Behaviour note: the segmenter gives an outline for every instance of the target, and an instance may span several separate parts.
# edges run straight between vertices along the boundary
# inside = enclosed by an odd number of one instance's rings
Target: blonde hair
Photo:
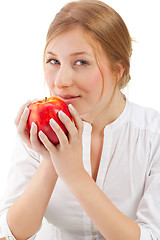
[[[127,28],[122,18],[116,11],[106,4],[100,1],[96,0],[81,0],[77,1],[74,1],[67,4],[58,12],[49,27],[46,39],[46,45],[44,51],[44,62],[46,49],[49,44],[55,37],[64,32],[72,29],[78,26],[82,28],[94,41],[99,43],[104,53],[109,60],[112,70],[116,72],[116,64],[120,61],[122,61],[124,66],[124,70],[123,74],[121,78],[117,83],[120,89],[122,89],[126,86],[130,79],[130,59],[132,52],[132,40],[129,33]],[[94,47],[94,51],[96,52],[97,48]]]

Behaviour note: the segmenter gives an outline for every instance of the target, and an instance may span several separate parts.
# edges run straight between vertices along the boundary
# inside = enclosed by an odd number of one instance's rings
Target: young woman
[[[29,102],[23,105],[16,119],[16,124],[20,138],[18,141],[13,163],[10,173],[4,205],[1,209],[0,224],[0,237],[14,239],[34,239],[41,226],[43,217],[55,226],[54,239],[75,240],[105,239],[110,240],[143,240],[160,239],[160,192],[160,114],[153,110],[141,107],[128,101],[120,91],[126,86],[130,79],[129,69],[132,50],[131,38],[125,24],[120,16],[110,7],[102,2],[93,0],[82,0],[67,4],[57,15],[49,27],[44,55],[44,64],[45,78],[52,95],[64,99],[68,104],[69,109],[74,121],[73,122],[60,110],[59,117],[69,131],[68,139],[52,118],[49,123],[58,136],[60,142],[56,147],[49,141],[43,132],[38,132],[42,145],[37,138],[37,126],[33,122],[30,137],[26,131],[26,124],[29,112],[28,106]]]

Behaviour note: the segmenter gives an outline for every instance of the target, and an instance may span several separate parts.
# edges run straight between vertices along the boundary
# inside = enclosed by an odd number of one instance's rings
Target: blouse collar
[[[104,134],[110,130],[114,130],[118,128],[128,119],[129,111],[129,102],[127,98],[126,97],[126,102],[125,107],[121,114],[120,114],[118,118],[109,124],[105,126],[104,130]],[[83,121],[83,128],[84,134],[91,134],[92,130],[92,125],[89,123],[85,121]]]

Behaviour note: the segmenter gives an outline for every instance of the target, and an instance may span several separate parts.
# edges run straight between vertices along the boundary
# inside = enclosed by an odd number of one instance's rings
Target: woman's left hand
[[[39,136],[44,145],[48,151],[50,155],[56,171],[59,176],[63,181],[72,182],[75,176],[76,178],[80,173],[84,171],[84,168],[82,158],[82,151],[83,153],[82,145],[82,141],[83,123],[78,113],[73,107],[72,105],[69,105],[69,110],[73,119],[73,121],[71,121],[67,115],[63,112],[61,111],[60,110],[58,114],[60,119],[67,129],[68,131],[68,138],[58,124],[52,118],[50,121],[50,125],[55,132],[59,140],[59,144],[55,146],[50,142],[45,134],[41,131],[39,132]]]

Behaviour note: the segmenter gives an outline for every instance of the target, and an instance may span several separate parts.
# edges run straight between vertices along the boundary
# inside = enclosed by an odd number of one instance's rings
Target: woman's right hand
[[[31,127],[30,134],[26,128],[26,126],[29,114],[29,110],[28,106],[35,101],[29,101],[22,105],[22,106],[19,111],[15,120],[15,124],[17,128],[17,131],[19,135],[23,141],[27,146],[35,151],[40,154],[43,158],[48,159],[50,159],[50,155],[48,151],[40,141],[39,141],[37,133],[37,126],[34,122]]]

